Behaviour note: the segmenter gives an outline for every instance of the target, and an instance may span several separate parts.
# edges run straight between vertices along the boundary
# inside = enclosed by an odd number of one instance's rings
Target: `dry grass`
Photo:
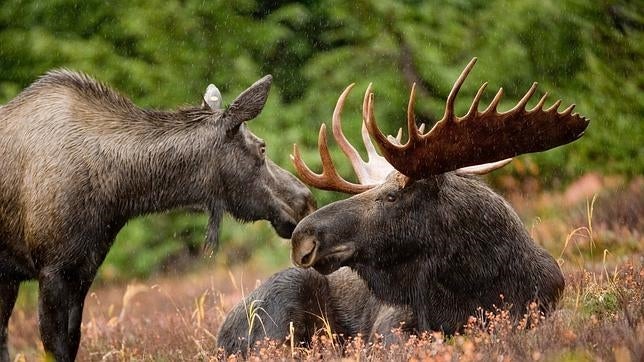
[[[578,272],[568,274],[568,284],[561,309],[547,319],[541,316],[535,304],[518,325],[513,324],[507,311],[499,310],[494,313],[483,313],[477,317],[471,317],[464,333],[447,339],[440,332],[408,337],[396,330],[397,342],[385,346],[381,341],[367,342],[360,338],[348,340],[337,349],[337,338],[328,338],[325,330],[319,333],[308,348],[297,348],[293,351],[288,343],[283,344],[268,340],[258,344],[250,355],[249,360],[283,360],[293,358],[300,360],[370,360],[403,361],[413,360],[434,361],[450,361],[454,360],[471,361],[543,361],[594,360],[641,361],[644,357],[644,270],[641,265],[636,266],[630,261],[623,264],[606,279],[602,273]],[[241,360],[241,356],[231,356],[228,360]],[[220,354],[211,356],[220,359]]]
[[[564,194],[541,194],[538,198],[528,199],[512,196],[512,202],[532,230],[535,239],[549,249],[562,265],[567,283],[560,309],[553,315],[545,319],[533,308],[518,326],[511,323],[505,310],[482,314],[471,318],[463,334],[448,339],[439,333],[408,337],[396,330],[397,342],[385,346],[381,341],[367,342],[360,338],[341,341],[329,327],[320,330],[310,346],[297,345],[285,335],[285,341],[265,341],[254,347],[249,360],[346,360],[509,361],[555,361],[590,360],[643,361],[644,357],[644,248],[641,232],[642,214],[635,215],[635,224],[611,223],[611,215],[623,213],[623,209],[640,210],[643,203],[641,179],[631,184],[619,186],[617,191],[601,191],[594,202],[591,194],[572,201],[566,199]],[[224,358],[215,347],[217,329],[230,309],[248,291],[240,286],[255,284],[257,277],[266,278],[272,271],[252,269],[252,264],[233,270],[204,270],[193,274],[161,278],[123,286],[98,286],[88,295],[82,329],[83,334],[78,360],[83,361],[149,361],[218,360]],[[42,356],[35,307],[22,305],[14,311],[9,327],[11,352],[17,361],[39,360]],[[256,306],[248,305],[249,323],[259,323]],[[228,360],[241,360],[240,356],[228,356]]]

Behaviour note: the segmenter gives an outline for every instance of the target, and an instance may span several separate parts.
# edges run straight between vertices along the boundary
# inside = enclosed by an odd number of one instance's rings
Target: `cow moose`
[[[543,109],[547,94],[529,111],[525,106],[536,91],[536,82],[512,110],[499,113],[497,108],[503,92],[499,91],[485,111],[477,111],[486,83],[479,89],[466,116],[455,116],[454,103],[461,86],[476,62],[476,57],[466,67],[454,85],[447,99],[443,118],[427,133],[416,124],[413,111],[416,88],[412,88],[407,114],[409,141],[401,145],[401,134],[385,137],[377,127],[374,116],[374,98],[370,85],[364,97],[362,135],[370,159],[366,163],[342,134],[340,114],[352,84],[340,96],[333,115],[333,134],[339,146],[351,162],[360,183],[347,182],[336,172],[328,150],[325,125],[320,128],[319,147],[323,168],[322,174],[316,174],[304,164],[295,144],[292,157],[300,178],[310,186],[358,195],[325,206],[304,218],[297,226],[292,237],[292,261],[298,266],[275,274],[232,310],[221,327],[218,342],[226,353],[246,352],[258,340],[265,338],[283,340],[289,333],[289,323],[293,323],[295,341],[306,343],[320,325],[322,315],[336,333],[351,336],[387,335],[403,321],[405,332],[442,331],[447,334],[458,332],[479,309],[507,308],[517,321],[533,301],[545,315],[555,307],[564,289],[564,279],[557,263],[544,249],[534,243],[518,216],[508,203],[473,175],[486,173],[501,167],[520,154],[547,150],[574,141],[583,135],[589,120],[572,112],[574,104],[562,112],[556,111],[562,101]],[[260,318],[265,312],[263,327],[256,323],[251,331],[244,309],[253,301]],[[370,138],[375,140],[384,157],[377,154]]]
[[[243,92],[225,109],[221,109],[213,87],[208,87],[207,98],[200,105],[174,111],[163,111],[139,108],[128,99],[86,75],[66,70],[54,70],[43,76],[0,109],[0,362],[10,361],[7,346],[8,323],[21,281],[32,279],[39,280],[39,319],[41,336],[46,352],[59,361],[74,361],[78,349],[84,299],[96,273],[111,246],[116,235],[128,220],[138,215],[176,208],[201,209],[209,213],[206,244],[215,248],[222,214],[226,212],[243,221],[267,219],[281,237],[289,238],[298,221],[316,208],[310,190],[295,177],[267,158],[265,142],[251,133],[244,123],[258,116],[265,104],[272,81],[271,75],[263,77]]]

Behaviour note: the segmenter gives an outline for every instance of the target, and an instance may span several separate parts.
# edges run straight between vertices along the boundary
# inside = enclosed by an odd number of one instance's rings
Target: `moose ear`
[[[219,89],[213,84],[209,84],[205,92],[203,97],[202,108],[204,109],[217,110],[221,109],[222,98]]]
[[[266,102],[272,81],[272,75],[266,75],[240,94],[231,104],[226,110],[224,114],[225,118],[228,123],[228,129],[232,129],[239,126],[243,122],[253,119],[261,112]]]

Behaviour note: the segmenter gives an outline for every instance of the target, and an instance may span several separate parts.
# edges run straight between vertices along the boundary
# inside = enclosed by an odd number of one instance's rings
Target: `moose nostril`
[[[302,259],[299,263],[303,266],[308,266],[314,263],[312,263],[312,262],[314,254],[312,250],[311,252],[303,256],[302,255]]]
[[[302,256],[300,264],[303,266],[307,266],[311,264],[311,260],[313,259],[313,252],[312,252]]]
[[[301,267],[310,267],[314,262],[317,249],[317,244],[315,238],[311,236],[309,236],[299,240],[296,244],[294,242],[292,259],[295,264]]]

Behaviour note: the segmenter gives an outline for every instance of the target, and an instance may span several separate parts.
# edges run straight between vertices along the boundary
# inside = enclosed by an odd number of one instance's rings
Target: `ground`
[[[361,360],[499,360],[555,360],[560,361],[595,360],[644,361],[644,243],[642,235],[644,198],[644,180],[636,179],[629,182],[588,174],[562,192],[524,192],[506,193],[506,197],[517,210],[536,241],[546,247],[559,262],[566,276],[566,290],[558,311],[546,319],[536,313],[527,316],[519,326],[511,325],[504,310],[472,319],[462,335],[446,338],[438,333],[400,339],[397,343],[385,346],[378,342],[368,344],[360,339],[339,343],[331,330],[321,330],[311,346],[300,346],[267,341],[255,349],[250,359]],[[273,271],[251,262],[230,268],[217,264],[186,274],[157,277],[124,285],[95,285],[86,301],[78,361],[122,361],[137,360],[154,361],[215,360],[223,358],[215,346],[218,327],[230,309],[261,280],[267,278]],[[42,359],[42,352],[33,297],[23,294],[9,324],[10,350],[16,361]]]

